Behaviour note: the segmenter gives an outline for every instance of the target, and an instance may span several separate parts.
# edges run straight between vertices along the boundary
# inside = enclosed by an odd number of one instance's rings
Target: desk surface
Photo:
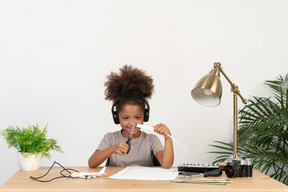
[[[166,191],[170,192],[175,191],[186,191],[184,192],[193,191],[191,192],[198,191],[204,192],[211,191],[248,192],[273,192],[279,192],[277,191],[288,192],[288,186],[285,185],[257,171],[253,170],[253,178],[238,177],[229,179],[234,182],[226,185],[210,185],[202,184],[180,183],[173,183],[169,181],[154,181],[132,180],[119,180],[106,178],[121,170],[124,167],[107,167],[105,175],[92,179],[82,179],[62,178],[54,180],[48,183],[44,183],[31,180],[28,176],[35,176],[33,177],[41,176],[48,171],[48,167],[41,167],[40,170],[29,172],[19,170],[5,183],[0,187],[0,192],[5,191],[41,191],[45,192],[60,191],[91,191],[118,192],[141,191],[156,192]],[[57,176],[60,176],[59,172],[62,168],[58,167],[54,167],[44,179],[50,179]],[[99,172],[100,168],[94,169],[89,169],[86,167],[68,167],[73,168],[79,171]],[[227,179],[225,173],[219,178],[223,179]]]

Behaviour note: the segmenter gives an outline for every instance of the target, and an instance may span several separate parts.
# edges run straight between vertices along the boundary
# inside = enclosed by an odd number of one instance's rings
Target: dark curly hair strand
[[[142,70],[135,68],[130,65],[125,65],[119,69],[120,71],[119,73],[111,72],[111,74],[107,76],[107,80],[103,86],[106,86],[105,95],[105,99],[114,101],[117,98],[126,94],[136,94],[144,98],[151,98],[154,89],[153,80],[150,76],[146,75],[146,73]],[[126,104],[134,104],[142,106],[143,109],[145,109],[145,103],[140,99],[136,97],[131,96],[125,97],[120,99],[116,105],[117,111],[121,110],[122,106]]]

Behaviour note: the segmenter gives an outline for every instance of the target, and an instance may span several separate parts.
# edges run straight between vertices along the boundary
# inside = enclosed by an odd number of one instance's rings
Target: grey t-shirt
[[[145,132],[141,131],[141,133],[139,137],[131,140],[131,146],[133,147],[128,154],[126,154],[123,156],[116,154],[112,154],[110,157],[110,161],[109,165],[112,166],[153,166],[152,157],[152,151],[155,156],[159,150],[164,150],[164,148],[159,138],[154,134],[146,134]],[[118,143],[122,141],[126,142],[128,140],[121,134],[121,130],[113,133],[107,133],[102,140],[97,149],[98,150],[104,150],[113,145]]]

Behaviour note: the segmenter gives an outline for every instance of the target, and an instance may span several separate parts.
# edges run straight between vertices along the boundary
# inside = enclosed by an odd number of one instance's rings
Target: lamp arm
[[[234,148],[233,155],[234,157],[238,157],[238,140],[237,136],[238,126],[238,108],[237,95],[239,96],[244,104],[248,103],[247,102],[240,93],[240,92],[237,85],[233,84],[232,82],[225,73],[222,69],[220,63],[214,63],[214,68],[216,68],[220,71],[230,84],[231,86],[231,90],[233,93],[233,134],[234,132],[233,138]]]
[[[231,91],[237,94],[241,99],[244,104],[247,104],[247,100],[242,96],[239,90],[238,86],[233,83],[232,82],[225,73],[222,68],[220,63],[214,63],[214,68],[218,68],[218,69],[223,75],[230,84],[231,86]]]

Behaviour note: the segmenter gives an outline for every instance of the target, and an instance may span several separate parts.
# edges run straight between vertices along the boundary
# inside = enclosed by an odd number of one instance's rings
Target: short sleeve
[[[151,149],[154,155],[156,155],[160,150],[164,150],[164,148],[160,140],[156,135],[152,134],[151,135],[151,141],[152,141],[151,145]]]
[[[110,133],[108,133],[104,135],[104,137],[98,146],[97,150],[101,150],[101,151],[106,149],[111,146],[111,143],[110,143],[112,139],[112,134]]]

